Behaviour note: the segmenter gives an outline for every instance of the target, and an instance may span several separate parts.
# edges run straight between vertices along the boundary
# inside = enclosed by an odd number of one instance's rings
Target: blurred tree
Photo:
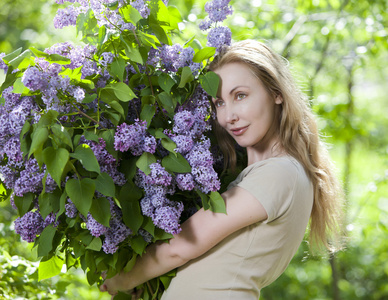
[[[287,58],[301,87],[310,96],[312,108],[320,117],[320,127],[328,142],[334,145],[331,152],[340,171],[347,197],[347,222],[348,242],[346,250],[338,254],[335,259],[313,257],[308,252],[307,244],[303,244],[285,273],[274,283],[262,291],[262,299],[318,300],[329,299],[388,299],[388,242],[386,238],[388,234],[388,120],[386,116],[388,105],[386,89],[388,74],[388,13],[386,0],[303,0],[231,0],[235,13],[226,20],[232,30],[234,41],[249,38],[264,41]],[[55,30],[51,24],[57,5],[51,6],[52,1],[2,0],[0,4],[0,52],[9,52],[19,47],[27,48],[32,43],[40,49],[60,41],[74,39],[75,31]],[[11,278],[5,272],[20,272],[12,274],[21,278],[32,266],[26,267],[22,257],[34,260],[29,247],[19,242],[19,238],[12,232],[12,210],[2,204],[0,220],[0,248],[4,250],[0,255],[0,296],[2,280]],[[203,9],[206,0],[170,0],[170,4],[178,7],[185,21],[181,25],[185,32],[176,36],[177,41],[188,41],[193,37],[199,42],[193,42],[193,46],[205,45],[206,39],[197,26],[205,15]],[[63,299],[86,299],[84,295],[71,293],[81,292],[83,288],[74,288],[83,284],[79,280],[63,275],[60,281],[63,286],[73,280],[73,285],[67,289]],[[34,280],[35,291],[55,289],[60,296],[62,289],[53,285],[40,285]],[[7,253],[16,256],[22,268],[18,271],[13,270]],[[93,294],[94,299],[103,299],[103,295]]]

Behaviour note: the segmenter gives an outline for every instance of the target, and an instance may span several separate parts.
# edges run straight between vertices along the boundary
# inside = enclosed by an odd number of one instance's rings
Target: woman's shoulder
[[[273,157],[265,160],[259,161],[248,166],[240,173],[241,177],[246,177],[244,176],[256,174],[259,175],[268,176],[271,174],[282,177],[296,176],[302,171],[303,173],[303,166],[293,157],[289,155],[283,155],[285,156]]]

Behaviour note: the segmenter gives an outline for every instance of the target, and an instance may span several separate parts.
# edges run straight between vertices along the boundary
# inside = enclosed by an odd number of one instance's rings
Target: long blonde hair
[[[342,190],[334,173],[333,167],[325,145],[320,139],[315,117],[311,109],[307,98],[296,85],[287,66],[286,60],[274,52],[266,45],[257,41],[245,40],[223,49],[214,59],[209,66],[209,70],[215,70],[226,64],[234,62],[246,64],[263,84],[269,93],[274,98],[280,95],[283,100],[279,114],[278,132],[281,145],[285,151],[301,163],[312,182],[314,191],[314,199],[310,222],[310,241],[317,246],[323,245],[330,251],[337,250],[339,245],[338,241],[342,231],[341,221],[342,213]],[[229,167],[234,168],[236,163],[235,142],[225,130],[215,122],[215,130],[218,142]]]

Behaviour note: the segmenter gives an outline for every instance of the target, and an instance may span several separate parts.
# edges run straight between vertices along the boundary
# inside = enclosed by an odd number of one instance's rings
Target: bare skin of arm
[[[128,291],[145,282],[151,279],[164,274],[171,270],[181,266],[205,253],[229,235],[238,230],[247,226],[266,219],[268,215],[260,202],[247,191],[239,187],[235,187],[221,194],[225,201],[227,214],[219,213],[201,209],[181,225],[182,231],[171,239],[168,243],[163,242],[153,244],[146,248],[146,252],[142,257],[138,258],[132,270],[128,273],[123,272],[105,281],[101,287],[101,291],[107,291],[112,295],[119,291]]]

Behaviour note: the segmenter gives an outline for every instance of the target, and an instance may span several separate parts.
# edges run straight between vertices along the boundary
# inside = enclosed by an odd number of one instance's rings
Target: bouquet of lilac
[[[172,43],[172,33],[179,31],[180,14],[176,8],[167,6],[167,1],[68,0],[73,4],[59,10],[53,22],[57,29],[74,24],[82,35],[85,46],[75,46],[70,43],[57,44],[43,51],[32,47],[24,52],[20,49],[8,55],[0,54],[0,66],[7,74],[1,87],[0,110],[0,199],[9,199],[19,215],[15,222],[15,229],[22,239],[34,243],[40,257],[39,278],[44,279],[58,274],[65,263],[68,268],[81,266],[86,273],[90,284],[98,282],[103,271],[112,276],[124,269],[129,271],[138,256],[142,254],[149,243],[170,238],[180,232],[180,223],[201,206],[219,212],[225,212],[223,198],[219,195],[220,181],[214,167],[215,162],[209,133],[212,116],[209,95],[215,97],[218,86],[218,76],[204,67],[221,46],[231,43],[231,30],[218,24],[233,12],[227,0],[215,0],[207,3],[205,9],[209,15],[200,25],[201,30],[208,30],[208,47],[194,50],[188,41],[184,46]],[[165,275],[148,283],[144,291],[145,298],[159,295],[167,285],[169,276]],[[66,1],[56,0],[60,5]]]

